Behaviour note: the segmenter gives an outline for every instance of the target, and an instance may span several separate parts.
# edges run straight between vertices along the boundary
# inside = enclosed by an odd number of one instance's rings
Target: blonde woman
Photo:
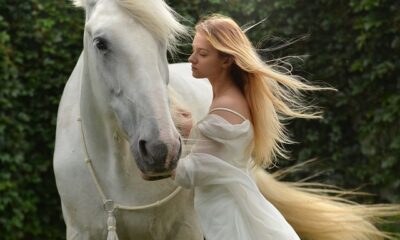
[[[323,89],[308,84],[288,74],[280,73],[264,63],[259,57],[243,31],[231,18],[219,15],[214,15],[204,19],[196,25],[196,34],[193,41],[193,52],[189,58],[192,68],[192,73],[195,78],[208,78],[213,88],[213,98],[209,114],[195,125],[190,134],[190,139],[196,139],[191,151],[185,158],[180,160],[173,176],[177,184],[189,188],[195,188],[195,204],[206,240],[259,240],[291,240],[300,239],[298,234],[305,238],[322,240],[337,239],[345,240],[378,239],[387,235],[377,230],[366,218],[377,215],[389,215],[385,209],[371,208],[345,203],[338,198],[331,198],[306,192],[302,189],[278,182],[259,169],[271,165],[279,157],[286,157],[282,144],[290,143],[282,121],[289,118],[316,118],[321,117],[301,101],[302,91]],[[258,188],[255,179],[260,182]]]

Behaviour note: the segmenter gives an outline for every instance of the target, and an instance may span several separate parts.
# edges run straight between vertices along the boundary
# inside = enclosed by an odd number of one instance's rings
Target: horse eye
[[[106,40],[105,40],[101,38],[98,38],[94,39],[95,46],[101,51],[105,51],[109,49],[108,48]]]

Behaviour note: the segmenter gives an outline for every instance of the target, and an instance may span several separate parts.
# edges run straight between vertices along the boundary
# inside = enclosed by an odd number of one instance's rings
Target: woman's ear
[[[234,61],[233,56],[224,56],[223,65],[224,66],[228,68],[232,65]]]

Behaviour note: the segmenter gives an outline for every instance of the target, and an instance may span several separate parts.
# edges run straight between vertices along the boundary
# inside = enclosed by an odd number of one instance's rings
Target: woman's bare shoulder
[[[242,94],[232,93],[228,93],[218,98],[213,100],[210,110],[217,108],[226,108],[234,111],[240,114],[247,119],[251,120],[250,110],[247,102],[245,98]],[[242,118],[235,114],[228,111],[221,110],[220,110],[213,111],[213,114],[216,114],[222,117],[232,124],[238,124],[244,121]]]

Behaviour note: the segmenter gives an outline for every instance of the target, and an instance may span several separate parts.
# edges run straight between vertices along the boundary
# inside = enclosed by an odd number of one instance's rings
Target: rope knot
[[[114,200],[106,200],[104,203],[104,208],[107,213],[108,213],[107,224],[107,228],[108,232],[107,236],[107,240],[118,240],[118,237],[116,231],[116,222],[115,213],[117,209],[113,201]]]
[[[109,212],[109,215],[107,221],[107,226],[109,231],[116,231],[116,219],[114,215],[114,214]]]

